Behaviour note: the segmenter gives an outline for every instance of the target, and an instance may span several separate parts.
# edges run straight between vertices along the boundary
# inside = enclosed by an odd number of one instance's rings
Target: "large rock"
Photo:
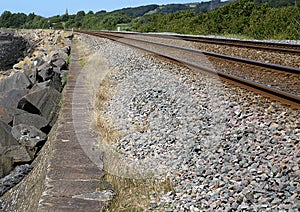
[[[52,82],[53,82],[52,86],[59,92],[62,92],[63,88],[62,80],[62,76],[64,72],[64,70],[59,70],[57,73],[56,71],[52,78]]]
[[[47,87],[43,89],[32,93],[28,94],[21,99],[18,104],[18,108],[27,111],[27,112],[40,115],[45,118],[48,122],[50,126],[53,126],[58,114],[57,114],[61,97],[61,94],[55,89],[51,87]]]
[[[22,124],[18,124],[20,125],[13,126],[11,131],[12,135],[16,138],[21,145],[26,147],[27,151],[30,155],[33,158],[36,154],[38,150],[39,150],[46,140],[47,139],[47,135],[35,127]]]
[[[28,90],[22,89],[12,89],[6,92],[1,92],[0,95],[0,105],[2,105],[6,107],[15,108],[17,108],[18,103],[22,97],[28,94]]]
[[[24,113],[24,111],[16,108],[8,107],[5,106],[0,104],[0,120],[1,120],[7,124],[9,124],[11,126],[13,125],[13,121],[15,116],[19,114]]]
[[[0,120],[0,148],[9,146],[18,145],[19,145],[18,141],[15,139],[11,133],[11,127],[7,124]]]
[[[3,147],[0,148],[0,153],[1,157],[9,157],[13,159],[14,164],[17,163],[24,163],[29,162],[33,160],[33,158],[28,152],[26,147],[18,144],[19,145],[15,145]]]
[[[38,78],[38,73],[37,68],[34,68],[34,69],[27,71],[25,71],[25,75],[27,76],[33,86],[36,82],[37,84]]]
[[[12,170],[13,164],[13,163],[28,162],[32,160],[33,159],[29,154],[25,146],[21,146],[11,133],[11,127],[5,123],[1,121],[0,122],[0,163],[1,167],[0,172],[0,177],[2,174],[2,176],[7,174]]]
[[[40,81],[41,82],[46,81],[52,78],[54,74],[53,69],[53,68],[49,63],[46,63],[42,64],[42,65],[38,67],[38,74]]]
[[[11,133],[19,142],[22,145],[34,147],[38,146],[40,142],[42,142],[46,141],[47,137],[47,135],[46,134],[35,127],[34,126],[30,126],[23,124],[19,124],[12,127],[11,132]]]
[[[12,33],[4,33],[6,34],[1,33],[0,46],[0,70],[7,70],[11,68],[20,58],[24,57],[24,51],[25,53],[27,47],[27,43],[25,39],[20,37],[14,37]]]
[[[43,55],[39,56],[35,56],[30,59],[33,61],[35,67],[37,67],[45,63],[45,61],[42,56]]]
[[[37,128],[38,129],[42,130],[44,132],[48,132],[48,125],[49,123],[47,119],[39,115],[26,112],[27,111],[23,111],[23,113],[20,113],[15,115],[13,120],[13,124],[16,125],[23,124],[29,126],[33,126]]]
[[[30,89],[30,93],[32,93],[46,88],[49,87],[53,86],[53,82],[52,80],[48,80],[46,81],[33,84],[35,85]]]
[[[67,65],[66,60],[68,56],[68,54],[62,51],[57,51],[52,54],[50,59],[51,63],[52,66],[58,68],[60,70],[67,69]]]
[[[13,73],[9,76],[5,78],[0,81],[0,92],[5,92],[14,89],[27,89],[31,87],[32,85],[31,81],[28,78],[23,71],[18,71],[20,72],[11,72]]]
[[[1,120],[8,124],[12,124],[12,122],[14,118],[14,116],[20,113],[23,113],[23,111],[18,109],[17,108],[18,103],[22,97],[28,94],[28,90],[18,89],[13,89],[11,90],[6,92],[0,93],[0,120]]]
[[[70,55],[71,50],[70,46],[66,46],[61,49],[61,50],[68,55]],[[66,59],[66,58],[65,57],[65,59]]]
[[[49,64],[52,62],[47,62],[38,67],[37,71],[37,78],[38,82],[44,82],[50,80],[53,82],[52,84],[57,91],[61,92],[63,87],[61,80],[61,75],[66,71],[62,68],[65,67],[65,63],[64,59],[63,61],[59,59],[53,64]]]
[[[27,55],[23,60],[19,61],[18,63],[13,66],[13,69],[16,71],[23,70],[27,71],[31,70],[35,67],[36,63],[33,63],[35,62],[31,60],[31,57],[30,59]]]
[[[7,157],[1,156],[0,159],[0,178],[1,178],[9,174],[13,168],[13,159],[11,157]]]

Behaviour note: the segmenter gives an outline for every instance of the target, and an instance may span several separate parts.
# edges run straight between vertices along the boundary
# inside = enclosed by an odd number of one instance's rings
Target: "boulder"
[[[7,34],[2,36],[0,48],[0,70],[6,70],[12,68],[12,67],[18,60],[24,56],[24,51],[25,51],[27,47],[27,43],[25,39],[20,37],[14,37],[11,32]]]
[[[61,69],[59,72],[55,72],[55,73],[52,78],[52,81],[53,85],[52,83],[53,88],[55,88],[58,92],[62,92],[63,88],[62,80],[62,76],[61,78],[63,72],[62,71]]]
[[[56,44],[60,44],[64,43],[64,41],[61,35],[60,34],[56,36],[54,43]]]
[[[31,93],[47,88],[45,87],[49,87],[53,86],[53,82],[52,80],[48,80],[43,82],[37,83],[35,83],[33,87],[30,89],[30,93]]]
[[[28,152],[26,147],[18,144],[19,145],[15,145],[3,147],[0,148],[0,153],[1,157],[8,157],[12,158],[14,164],[15,163],[25,163],[29,162],[33,160],[33,158]]]
[[[27,76],[33,86],[36,82],[37,84],[38,78],[38,73],[37,68],[33,68],[32,70],[28,71],[26,71],[24,72],[26,76]]]
[[[33,126],[28,126],[23,124],[19,124],[19,125],[13,127],[11,132],[12,134],[18,141],[21,145],[26,147],[27,151],[31,157],[32,158],[34,158],[39,149],[40,149],[47,139],[47,135],[35,127]]]
[[[60,100],[61,98],[61,94],[55,89],[51,87],[47,87],[45,88],[28,94],[21,99],[18,104],[18,108],[27,111],[27,112],[40,115],[47,120],[49,125],[53,126],[58,114],[57,115]]]
[[[64,38],[72,40],[74,36],[73,32],[65,32],[64,37]]]
[[[22,124],[30,126],[33,126],[43,131],[44,128],[47,128],[48,124],[48,123],[47,119],[44,118],[39,115],[30,113],[23,111],[23,113],[18,114],[14,116],[13,122],[14,126]]]
[[[18,102],[19,102],[21,98],[27,94],[28,94],[28,90],[18,89],[13,89],[11,90],[6,92],[0,93],[0,120],[1,120],[8,124],[11,124],[15,115],[24,112],[21,110],[17,109]]]
[[[61,49],[61,50],[68,55],[70,55],[71,50],[70,46],[66,46]],[[65,57],[65,59],[66,59],[66,58]]]
[[[23,71],[18,71],[20,72],[11,72],[13,73],[9,76],[1,80],[0,81],[0,92],[5,92],[14,89],[26,89],[31,87],[32,85],[31,81],[28,78]]]
[[[18,62],[18,63],[13,66],[13,69],[17,71],[21,70],[25,70],[27,71],[33,69],[33,67],[37,64],[35,63],[27,56],[22,60]]]
[[[47,50],[43,49],[45,50],[38,48],[37,48],[32,52],[31,57],[37,58],[36,57],[42,58],[46,56],[45,51]]]
[[[66,60],[68,56],[68,54],[62,51],[56,51],[53,53],[52,54],[50,58],[50,61],[52,66],[58,68],[59,70],[66,69],[67,69],[67,65]]]
[[[13,159],[11,157],[7,157],[1,156],[0,159],[0,178],[1,178],[9,174],[13,169]]]
[[[38,67],[38,76],[40,80],[38,81],[41,82],[46,81],[52,78],[54,74],[53,69],[53,68],[49,63],[46,63],[42,64],[42,65]]]
[[[17,108],[18,103],[22,97],[28,94],[28,90],[22,89],[13,89],[5,92],[1,92],[0,95],[0,105],[7,107],[13,108]]]
[[[32,160],[32,158],[28,152],[25,146],[21,146],[11,133],[11,127],[5,123],[1,121],[0,122],[0,161],[1,167],[0,172],[0,176],[8,174],[12,169],[14,163],[24,162],[28,162]]]
[[[0,148],[2,148],[15,145],[19,145],[18,141],[15,139],[11,133],[11,127],[7,124],[0,120]]]
[[[12,126],[11,132],[15,139],[19,140],[18,141],[21,145],[34,148],[35,147],[40,147],[41,143],[43,143],[46,141],[47,137],[47,135],[46,134],[35,127],[33,126],[29,126],[24,124],[20,124],[13,127]]]
[[[11,107],[7,107],[3,105],[0,104],[0,120],[1,120],[7,124],[9,124],[11,126],[13,125],[13,121],[15,116],[18,114],[24,113],[24,111],[16,108]]]
[[[59,59],[56,59],[52,61],[51,60],[51,64],[54,65],[52,66],[58,68],[60,70],[65,69],[67,68],[67,64],[65,60],[61,58],[57,58]]]
[[[31,59],[33,62],[35,67],[41,66],[41,65],[45,63],[44,59],[42,58],[42,54],[41,56],[32,57]]]

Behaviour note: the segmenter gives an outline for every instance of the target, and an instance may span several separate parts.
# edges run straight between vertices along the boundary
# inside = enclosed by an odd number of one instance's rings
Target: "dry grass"
[[[111,143],[115,141],[120,138],[120,135],[113,127],[109,127],[112,125],[108,123],[112,122],[106,117],[102,114],[98,114],[97,117],[96,124],[101,135],[102,139],[104,139],[107,143]]]
[[[111,93],[108,92],[109,88],[111,87],[112,83],[110,80],[104,79],[101,83],[99,88],[95,95],[94,108],[94,116],[96,120],[96,125],[101,135],[102,139],[109,143],[113,142],[120,138],[120,134],[112,127],[113,125],[113,121],[108,117],[104,115],[102,111],[104,110],[106,106],[106,102],[111,98]]]
[[[162,195],[172,190],[171,182],[167,179],[160,180],[152,178],[148,179],[129,179],[120,177],[107,173],[105,175],[105,180],[111,184],[116,195],[113,200],[109,207],[106,211],[114,211],[118,212],[127,211],[145,211],[150,210],[150,201],[158,202]],[[96,125],[99,131],[104,142],[111,143],[117,141],[121,137],[120,133],[116,131],[113,127],[113,121],[102,112],[106,106],[106,102],[111,98],[112,94],[107,91],[112,87],[112,83],[106,77],[102,82],[96,94],[95,109]],[[138,131],[142,131],[147,130],[150,126],[136,125],[135,128]],[[108,164],[106,161],[106,165],[115,166],[111,160]]]
[[[124,211],[145,211],[150,210],[150,201],[158,202],[162,195],[172,190],[172,186],[170,180],[166,179],[160,180],[152,178],[148,179],[129,179],[120,177],[107,173],[105,175],[105,180],[111,184],[116,195],[114,199],[107,210],[108,211],[114,211],[119,212]],[[111,88],[112,84],[109,80],[105,79],[101,84],[100,88],[96,94],[95,109],[96,112],[95,117],[97,117],[96,122],[99,131],[104,142],[110,143],[114,142],[119,139],[122,135],[116,131],[113,127],[113,121],[108,117],[104,115],[102,111],[106,108],[106,102],[111,98],[111,94],[107,92],[109,88]],[[143,131],[147,130],[151,126],[147,125],[135,125],[135,131]],[[104,163],[108,166],[114,166],[115,161],[107,159],[111,161]]]
[[[133,179],[129,179],[123,178],[108,174],[106,174],[105,180],[111,183],[113,190],[117,193],[113,201],[107,211],[114,211],[119,212],[126,211],[147,211],[154,210],[150,207],[150,203],[154,204],[158,202],[162,195],[172,190],[172,186],[170,181],[166,179],[162,180],[152,179],[138,179],[140,180]]]
[[[112,96],[111,91],[109,92],[110,89],[108,88],[112,87],[112,82],[110,80],[104,79],[101,83],[99,88],[98,89],[96,93],[96,97],[95,106],[96,110],[99,111],[103,110],[105,108],[105,104],[111,97]]]

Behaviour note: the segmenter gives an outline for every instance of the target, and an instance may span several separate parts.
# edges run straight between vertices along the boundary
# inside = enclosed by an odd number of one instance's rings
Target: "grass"
[[[105,109],[105,103],[111,98],[112,94],[108,92],[109,89],[113,84],[110,80],[104,79],[101,83],[99,88],[98,89],[96,93],[96,97],[95,106],[98,111]]]
[[[107,143],[111,143],[115,141],[121,137],[119,133],[112,127],[111,126],[111,121],[106,117],[102,114],[98,114],[97,117],[96,124],[101,135],[102,139],[104,139]]]
[[[163,194],[173,190],[171,182],[168,178],[156,179],[157,178],[141,179],[132,179],[116,176],[106,172],[104,180],[111,184],[116,195],[106,211],[114,211],[118,212],[127,211],[143,211],[152,210],[149,204],[154,204],[159,201]],[[121,138],[123,136],[113,128],[113,120],[102,112],[105,110],[107,101],[112,98],[112,89],[115,85],[106,77],[101,83],[95,95],[94,108],[94,116],[97,128],[103,140],[99,142],[112,143]],[[104,162],[105,166],[110,166],[110,168],[118,167],[118,160],[114,160],[108,157],[108,161]],[[149,126],[145,126],[135,125],[135,131],[142,131],[147,130]],[[122,154],[122,152],[118,152],[116,153]]]
[[[80,66],[82,66],[82,67],[86,65],[87,63],[86,58],[81,57],[80,60]]]
[[[62,75],[61,82],[62,86],[65,86],[67,82],[68,74],[68,72],[64,72]]]
[[[66,59],[66,62],[69,70],[69,67],[71,59],[71,55],[68,55]]]
[[[171,182],[167,179],[160,179],[162,180],[155,179],[130,179],[118,177],[107,173],[105,176],[105,180],[109,182],[112,186],[114,191],[115,191],[116,195],[110,206],[106,211],[114,211],[119,212],[126,211],[144,211],[151,210],[150,204],[153,203],[155,208],[155,203],[159,202],[162,195],[173,190]]]
[[[104,79],[101,83],[95,96],[96,99],[94,103],[95,107],[95,112],[94,116],[96,120],[96,125],[102,137],[106,142],[110,143],[120,138],[120,134],[111,126],[113,126],[113,122],[109,117],[105,116],[103,112],[101,112],[105,109],[106,105],[106,102],[111,98],[111,94],[107,92],[109,91],[108,90],[111,85],[111,81],[107,80]]]

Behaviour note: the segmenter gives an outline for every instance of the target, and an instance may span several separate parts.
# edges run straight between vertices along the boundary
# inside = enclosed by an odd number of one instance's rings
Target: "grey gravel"
[[[180,66],[156,58],[151,55],[102,39],[81,35],[82,41],[88,45],[92,51],[96,52],[105,58],[111,70],[108,80],[112,82],[113,87],[109,91],[112,95],[102,112],[113,120],[113,127],[122,136],[111,146],[120,154],[122,159],[137,163],[142,172],[148,169],[155,169],[158,178],[164,176],[169,177],[173,185],[174,191],[165,194],[161,199],[151,203],[149,207],[156,211],[251,211],[280,210],[299,211],[300,187],[300,123],[299,119],[300,111],[270,100],[257,94],[220,82],[217,78],[207,77],[199,73],[195,73],[185,67]]]

